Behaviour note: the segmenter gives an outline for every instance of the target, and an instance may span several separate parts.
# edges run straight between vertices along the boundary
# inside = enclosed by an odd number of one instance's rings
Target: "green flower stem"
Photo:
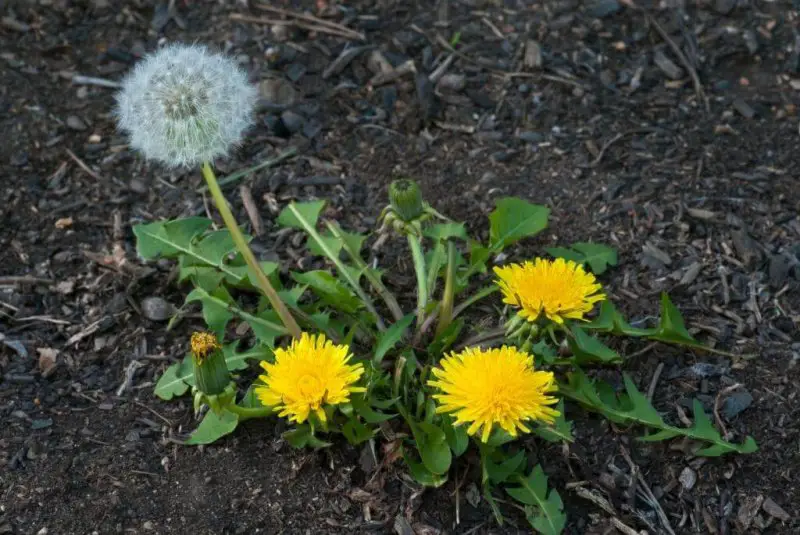
[[[445,254],[445,248],[441,242],[437,240],[437,242],[430,256],[429,257],[430,263],[427,267],[428,270],[427,281],[428,299],[432,297],[435,291],[439,273]]]
[[[420,329],[424,322],[425,309],[427,304],[427,283],[424,254],[422,248],[421,238],[408,232],[407,238],[412,255],[417,281],[417,325]]]
[[[256,284],[265,295],[285,326],[293,337],[299,339],[302,333],[298,324],[269,281],[259,264],[242,233],[217,182],[215,174],[210,164],[207,162],[202,165],[202,173],[221,216],[232,237],[237,249],[241,254],[256,279]]]
[[[236,172],[218,180],[218,185],[223,188],[245,177],[246,176],[264,168],[272,167],[294,156],[297,152],[297,148],[290,148],[273,158],[259,163],[254,166]],[[197,189],[197,193],[203,193],[209,190],[207,185]]]
[[[453,309],[453,319],[454,319],[470,306],[480,300],[500,290],[497,286],[493,285],[492,286],[488,286],[480,290],[465,300]]]
[[[453,316],[453,305],[455,290],[456,264],[456,247],[453,241],[449,240],[447,244],[447,265],[445,285],[439,316],[439,321],[436,331],[436,336],[438,336],[451,324]]]
[[[385,286],[377,275],[369,269],[367,265],[358,252],[353,250],[349,243],[343,238],[340,227],[335,223],[326,221],[327,227],[336,238],[341,240],[344,249],[358,268],[361,269],[367,279],[386,304],[396,322],[400,320],[405,316],[396,298]]]
[[[225,408],[229,411],[238,415],[239,417],[239,421],[244,421],[249,419],[266,417],[273,414],[273,407],[258,407],[256,408],[244,407],[231,403]]]
[[[387,329],[372,300],[364,291],[356,280],[351,275],[337,255],[333,253],[317,231],[303,216],[293,203],[288,204],[289,209],[300,223],[305,231],[318,245],[327,258],[334,264],[340,274],[348,283],[353,289],[359,298],[364,304],[368,311],[375,316],[378,329],[382,331]]]

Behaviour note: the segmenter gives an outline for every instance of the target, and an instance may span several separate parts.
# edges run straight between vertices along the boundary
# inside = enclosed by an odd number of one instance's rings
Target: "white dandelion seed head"
[[[119,128],[129,134],[131,147],[142,152],[146,158],[156,160],[170,167],[196,166],[227,154],[230,149],[239,143],[244,132],[253,123],[253,113],[258,94],[257,89],[248,82],[245,72],[230,58],[210,51],[202,45],[171,44],[144,58],[125,79],[117,96],[116,114]]]

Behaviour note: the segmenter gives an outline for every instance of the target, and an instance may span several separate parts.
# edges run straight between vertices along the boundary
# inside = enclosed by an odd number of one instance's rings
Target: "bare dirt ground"
[[[699,339],[740,356],[733,358],[635,343],[618,348],[633,356],[625,365],[665,417],[676,423],[692,397],[701,400],[736,441],[751,433],[761,446],[753,456],[694,459],[678,443],[642,445],[630,433],[568,407],[578,440],[567,448],[530,444],[566,502],[570,534],[615,533],[614,521],[653,533],[700,533],[797,533],[800,528],[800,431],[798,407],[800,208],[798,188],[800,52],[796,3],[723,0],[650,4],[580,0],[275,2],[288,16],[241,2],[179,0],[174,3],[42,0],[0,2],[0,177],[0,533],[39,534],[140,533],[529,533],[522,515],[507,506],[509,524],[497,526],[474,486],[467,458],[442,489],[421,491],[393,468],[377,472],[368,455],[342,445],[320,452],[294,451],[280,439],[281,421],[251,422],[217,445],[191,449],[178,443],[196,425],[189,402],[164,403],[151,394],[162,369],[184,356],[188,333],[203,325],[196,310],[170,331],[152,303],[180,307],[187,289],[175,286],[170,264],[143,265],[136,255],[131,224],[208,212],[198,173],[168,173],[129,151],[112,118],[113,90],[79,76],[116,81],[145,53],[165,41],[203,42],[234,55],[261,86],[263,101],[257,124],[238,153],[218,166],[223,176],[297,146],[298,156],[227,188],[241,221],[247,221],[239,185],[256,200],[265,230],[253,243],[261,257],[308,265],[292,236],[275,233],[274,214],[290,199],[328,198],[328,215],[362,232],[374,226],[390,180],[399,174],[416,178],[435,207],[485,234],[485,218],[497,196],[517,195],[552,207],[551,228],[513,253],[514,258],[530,257],[545,245],[595,240],[619,247],[621,263],[602,278],[619,308],[638,321],[657,314],[657,294],[666,289]],[[392,282],[401,293],[413,291],[413,273],[402,249],[390,243],[375,253],[383,267],[395,265],[407,275]],[[628,481],[628,451],[656,500],[644,499]],[[578,494],[574,482],[609,501],[608,511]],[[302,12],[350,29],[299,19]],[[403,73],[408,60],[417,71]]]

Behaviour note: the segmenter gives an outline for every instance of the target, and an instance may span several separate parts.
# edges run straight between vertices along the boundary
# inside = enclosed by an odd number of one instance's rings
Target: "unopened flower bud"
[[[389,197],[391,206],[398,216],[406,223],[411,222],[423,215],[424,207],[421,190],[415,181],[407,179],[401,179],[392,182],[389,188]]]
[[[208,396],[215,396],[223,393],[231,381],[230,375],[222,349],[215,335],[208,332],[194,332],[190,342],[193,364],[195,383],[197,390]]]

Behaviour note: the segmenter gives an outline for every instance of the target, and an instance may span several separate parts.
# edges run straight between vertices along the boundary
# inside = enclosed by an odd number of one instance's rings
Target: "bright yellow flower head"
[[[287,349],[275,349],[275,363],[260,362],[266,373],[258,378],[265,384],[255,387],[255,394],[264,405],[274,407],[280,411],[279,416],[288,416],[290,421],[301,423],[305,421],[313,410],[322,422],[326,420],[323,404],[334,405],[348,402],[350,393],[366,391],[364,388],[353,386],[364,372],[362,364],[348,365],[350,358],[349,347],[345,345],[335,345],[323,335],[310,335],[304,332],[299,340],[295,339]]]
[[[432,370],[436,379],[427,382],[442,392],[433,396],[440,403],[436,411],[440,413],[455,413],[455,425],[470,424],[467,433],[475,436],[482,428],[481,439],[485,443],[489,438],[495,424],[516,437],[518,430],[526,433],[530,431],[525,424],[525,420],[538,420],[551,424],[560,413],[549,406],[556,404],[558,400],[546,394],[556,390],[553,372],[535,371],[532,356],[513,347],[504,346],[498,349],[467,348],[459,353],[452,353],[441,361],[441,367]]]
[[[533,262],[527,261],[522,264],[513,264],[493,269],[500,279],[496,282],[504,296],[503,302],[520,308],[519,315],[531,322],[535,321],[543,314],[552,321],[561,324],[567,319],[583,319],[584,315],[592,310],[595,303],[606,298],[594,275],[585,271],[582,265],[559,258],[553,261],[537,257]]]

